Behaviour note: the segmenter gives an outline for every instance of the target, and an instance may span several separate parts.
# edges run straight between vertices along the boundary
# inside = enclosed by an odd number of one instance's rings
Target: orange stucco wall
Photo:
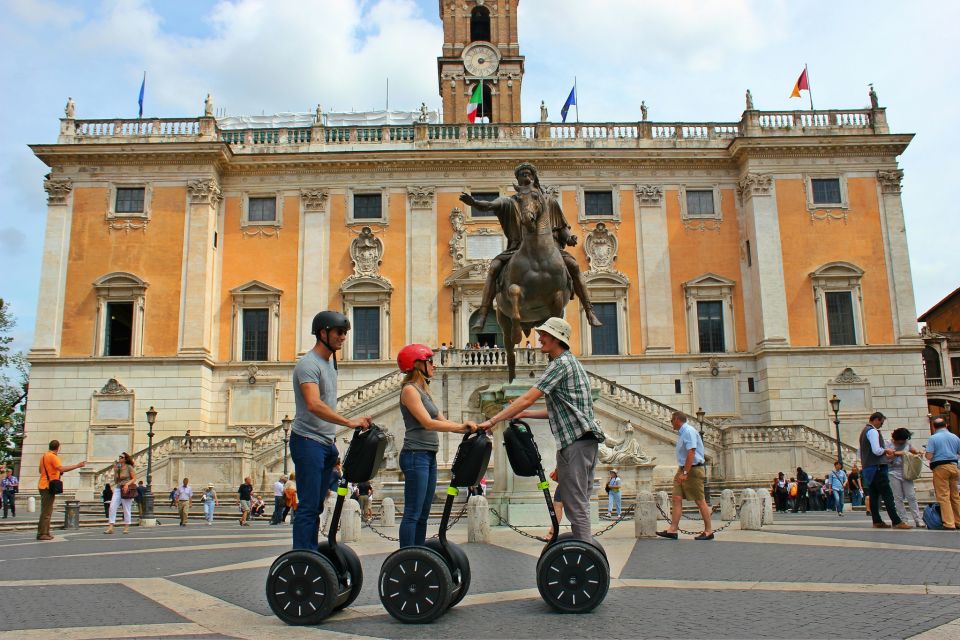
[[[233,331],[233,300],[230,290],[254,280],[281,290],[280,305],[280,325],[278,359],[289,361],[296,358],[298,246],[299,242],[300,208],[299,196],[284,197],[282,216],[282,227],[274,237],[259,235],[245,236],[241,228],[242,206],[240,196],[225,198],[223,236],[220,244],[222,253],[222,274],[219,311],[219,360],[231,360],[231,344],[236,338]],[[239,359],[241,354],[233,354],[234,358]],[[272,234],[275,229],[271,228],[267,231]]]
[[[182,260],[186,191],[185,187],[154,187],[149,222],[145,230],[110,230],[105,219],[110,191],[106,188],[76,188],[73,192],[73,205],[65,297],[61,352],[62,356],[91,356],[94,350],[97,309],[97,297],[91,283],[110,272],[130,272],[149,283],[145,297],[143,341],[144,356],[171,356],[177,353]]]
[[[709,272],[737,282],[733,290],[735,351],[746,350],[746,338],[739,241],[734,190],[722,189],[721,194],[721,209],[723,217],[718,230],[687,230],[682,223],[678,190],[667,190],[664,195],[666,208],[671,277],[671,285],[676,353],[689,353],[686,301],[682,284]],[[658,309],[649,309],[648,314],[658,314]]]
[[[826,263],[837,261],[851,262],[865,271],[862,279],[863,313],[868,344],[893,344],[893,327],[876,181],[872,178],[849,178],[847,183],[849,204],[846,221],[810,221],[802,179],[776,180],[776,197],[781,236],[784,274],[791,344],[795,346],[816,346],[819,341],[812,285],[809,274]]]

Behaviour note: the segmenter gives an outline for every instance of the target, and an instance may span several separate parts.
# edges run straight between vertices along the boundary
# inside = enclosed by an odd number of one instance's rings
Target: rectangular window
[[[377,193],[375,194],[355,194],[353,197],[353,219],[377,219],[382,218],[382,194]]]
[[[496,200],[499,196],[499,193],[495,192],[475,192],[471,194],[475,200],[489,202]],[[472,208],[470,213],[471,217],[486,217],[497,216],[493,211],[487,212]]]
[[[132,352],[133,322],[134,302],[108,302],[106,310],[107,315],[105,327],[105,347],[104,356],[130,356]]]
[[[276,197],[250,197],[248,205],[248,222],[274,222],[277,220],[276,211]]]
[[[242,361],[266,361],[268,357],[268,344],[269,322],[268,309],[243,309],[242,328]]]
[[[839,178],[831,178],[827,179],[811,179],[813,194],[813,204],[842,204],[842,199]]]
[[[722,301],[697,301],[699,344],[700,353],[717,353],[726,351],[725,346]]]
[[[691,218],[702,217],[711,217],[715,215],[714,200],[714,194],[713,190],[687,190],[686,194],[687,216]]]
[[[584,193],[585,215],[590,216],[598,216],[613,217],[613,195],[611,191],[587,191]]]
[[[755,392],[755,379],[752,377],[748,377],[747,381],[748,385],[748,392]]]
[[[115,213],[144,213],[145,188],[140,187],[138,188],[117,188],[116,192]]]
[[[352,332],[353,342],[353,359],[358,360],[375,360],[380,359],[380,307],[354,307]]]
[[[597,327],[591,327],[592,355],[615,355],[619,354],[617,315],[617,303],[595,303],[593,309],[598,318],[603,324]]]
[[[829,345],[857,345],[853,309],[852,293],[848,291],[840,291],[838,292],[826,292],[827,321],[829,334]]]

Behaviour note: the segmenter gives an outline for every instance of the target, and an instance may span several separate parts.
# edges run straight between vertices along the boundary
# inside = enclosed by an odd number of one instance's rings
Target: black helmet
[[[321,330],[338,329],[350,330],[351,326],[347,317],[343,314],[337,311],[327,310],[316,314],[313,319],[311,333],[318,336]]]

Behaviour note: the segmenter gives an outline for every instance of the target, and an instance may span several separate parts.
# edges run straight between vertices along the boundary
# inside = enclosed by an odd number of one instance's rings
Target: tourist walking
[[[890,528],[891,526],[883,521],[880,515],[880,504],[882,499],[893,527],[899,529],[913,529],[911,525],[905,522],[899,517],[894,500],[889,475],[889,462],[893,456],[893,448],[883,448],[884,440],[879,430],[887,418],[881,413],[877,411],[870,416],[868,423],[861,432],[859,442],[863,481],[867,483],[868,503],[874,528]]]
[[[350,328],[350,321],[340,312],[322,311],[313,318],[311,331],[318,341],[297,363],[292,378],[296,410],[290,441],[290,450],[296,472],[299,516],[293,520],[292,535],[293,548],[316,551],[318,547],[319,523],[318,516],[328,488],[333,466],[339,455],[334,442],[338,427],[367,429],[372,421],[370,416],[347,418],[336,412],[337,394],[337,373],[336,352],[342,348]]]
[[[621,495],[622,481],[619,477],[616,470],[610,470],[609,474],[610,476],[606,485],[606,491],[608,495],[608,517],[613,517],[614,507],[616,510],[616,517],[619,518],[622,514]]]
[[[848,477],[848,484],[851,501],[851,506],[861,506],[864,502],[864,491],[862,483],[862,478],[859,467],[857,462],[854,462]]]
[[[593,541],[590,519],[590,506],[599,444],[606,438],[595,417],[590,382],[582,365],[570,352],[571,326],[562,318],[552,317],[536,328],[540,343],[540,351],[548,357],[549,363],[534,386],[479,427],[489,429],[498,422],[515,418],[547,419],[556,442],[558,479],[561,485],[563,502],[567,517],[571,523],[573,539]],[[545,398],[546,410],[528,410],[541,398]]]
[[[19,480],[13,473],[13,469],[7,468],[0,484],[2,488],[3,518],[6,519],[9,511],[12,517],[16,517],[16,507],[15,502],[19,487]]]
[[[398,354],[397,361],[399,370],[405,374],[400,395],[400,410],[405,429],[404,440],[399,457],[399,465],[404,475],[404,508],[399,530],[399,544],[400,548],[425,544],[427,521],[435,494],[437,477],[437,452],[439,448],[439,432],[470,433],[477,431],[474,422],[458,423],[447,420],[434,403],[428,386],[435,373],[434,353],[428,346],[421,344],[409,344],[402,348]]]
[[[358,483],[357,487],[358,499],[361,514],[363,519],[369,519],[373,517],[372,506],[372,498],[373,492],[372,483],[368,481]]]
[[[284,486],[287,480],[287,476],[281,475],[278,480],[278,481],[273,484],[274,506],[274,511],[271,518],[270,525],[278,525],[282,522],[282,518],[285,505],[283,490],[284,492]]]
[[[295,519],[296,513],[298,507],[296,478],[296,474],[292,471],[284,487],[284,493],[285,507],[280,521],[284,522],[288,514],[291,514],[291,525]]]
[[[921,515],[915,493],[914,480],[915,476],[905,477],[905,471],[908,465],[923,463],[915,456],[922,454],[908,443],[912,436],[912,432],[902,427],[892,431],[890,440],[887,444],[888,448],[892,448],[894,453],[889,465],[890,482],[898,515],[903,520],[912,520],[915,527],[921,527]]]
[[[208,526],[212,526],[215,512],[215,507],[219,504],[217,495],[214,484],[211,483],[207,485],[201,498],[204,509],[204,516]]]
[[[175,490],[174,499],[179,515],[181,528],[187,526],[192,499],[193,491],[189,484],[189,478],[184,477],[181,485]]]
[[[103,533],[112,535],[118,509],[122,506],[124,527],[123,533],[127,535],[132,519],[132,507],[133,501],[137,494],[135,469],[132,457],[127,452],[122,452],[114,464],[113,477],[114,481],[112,498],[108,516],[108,525]]]
[[[103,501],[104,514],[105,518],[109,518],[109,514],[110,506],[112,501],[113,493],[110,483],[106,483],[104,488],[101,493],[102,503]]]
[[[252,480],[250,477],[245,477],[242,484],[238,487],[239,507],[241,514],[239,521],[240,526],[250,526],[248,520],[251,510],[251,501],[253,489]]]
[[[808,474],[801,467],[797,467],[796,474],[796,483],[797,491],[794,500],[793,513],[802,512],[806,512],[809,506],[808,493],[808,484],[810,479]]]
[[[145,510],[146,502],[145,504],[146,488],[142,480],[137,482],[137,496],[135,500],[138,507],[138,517],[140,522],[143,522],[145,515]]]
[[[779,472],[777,477],[774,481],[773,488],[773,495],[777,512],[786,512],[787,508],[788,492],[788,483],[783,472]]]
[[[63,493],[62,474],[77,469],[85,467],[87,461],[82,461],[73,465],[63,466],[58,454],[61,446],[59,440],[50,440],[47,451],[41,456],[39,467],[39,477],[38,488],[41,498],[41,512],[38,524],[37,540],[48,541],[54,539],[50,532],[51,521],[56,498],[56,495]]]
[[[679,433],[675,451],[679,469],[674,477],[671,505],[671,524],[666,530],[655,532],[658,536],[675,540],[679,537],[679,524],[682,514],[682,499],[693,500],[698,507],[704,524],[704,531],[695,537],[696,540],[713,540],[715,536],[712,528],[710,507],[705,498],[705,455],[703,443],[699,433],[687,422],[688,418],[684,412],[673,412],[670,425]]]
[[[828,477],[829,486],[832,492],[832,504],[839,518],[844,515],[843,511],[844,507],[844,491],[848,484],[848,477],[846,473],[843,469],[840,461],[835,461],[833,470]]]
[[[943,418],[933,420],[934,434],[928,439],[925,456],[930,462],[933,478],[934,491],[937,501],[940,505],[943,528],[960,530],[960,494],[958,494],[958,480],[960,480],[960,469],[958,469],[958,458],[960,458],[960,438],[947,429],[947,424]]]

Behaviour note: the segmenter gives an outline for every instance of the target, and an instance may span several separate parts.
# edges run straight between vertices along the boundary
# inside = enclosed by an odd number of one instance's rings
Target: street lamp
[[[841,443],[839,425],[840,425],[839,416],[839,411],[841,403],[841,400],[835,393],[829,402],[834,414],[835,435],[837,448],[837,462],[843,470],[843,465]]]
[[[147,421],[149,426],[147,455],[148,459],[147,470],[147,479],[146,486],[143,498],[144,504],[144,515],[141,524],[144,526],[151,526],[155,524],[154,507],[154,496],[152,492],[152,441],[155,434],[153,429],[156,421],[157,412],[152,405],[146,413]]]
[[[703,440],[704,418],[706,414],[702,407],[699,407],[696,415],[700,430],[700,435],[701,443]],[[709,506],[711,501],[709,483],[709,474],[705,473],[704,480],[704,496],[707,503]]]
[[[284,444],[283,474],[287,476],[288,470],[288,445],[292,421],[289,417],[289,415],[285,415],[282,421],[282,426],[284,434],[283,440]]]
[[[951,420],[951,411],[952,407],[950,401],[946,400],[944,403],[944,417],[946,424],[948,430],[950,430],[952,421]]]

